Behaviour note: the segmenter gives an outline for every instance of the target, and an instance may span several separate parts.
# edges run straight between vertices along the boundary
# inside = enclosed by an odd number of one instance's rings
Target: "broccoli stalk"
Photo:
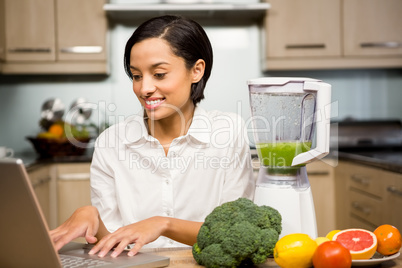
[[[281,223],[282,219],[280,213],[274,208],[267,206],[258,206],[251,201],[245,198],[240,198],[234,201],[225,203],[215,209],[206,217],[205,221],[201,227],[197,237],[197,243],[194,243],[192,253],[197,263],[208,268],[223,267],[236,267],[246,265],[260,264],[266,261],[269,256],[273,254],[273,250],[281,232],[282,228]]]

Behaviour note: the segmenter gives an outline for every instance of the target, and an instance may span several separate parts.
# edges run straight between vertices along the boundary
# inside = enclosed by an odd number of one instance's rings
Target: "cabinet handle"
[[[50,181],[51,179],[50,177],[48,178],[41,179],[34,183],[32,183],[32,187],[35,188],[40,186]]]
[[[75,53],[79,54],[83,53],[90,54],[101,53],[103,49],[102,46],[75,46],[71,47],[68,47],[62,48],[59,50],[63,53]]]
[[[76,180],[74,181],[81,180],[89,180],[90,178],[90,173],[71,173],[67,174],[60,174],[58,177],[59,180]]]
[[[359,203],[355,201],[356,202],[352,202],[352,206],[354,209],[359,211],[367,215],[369,215],[371,213],[371,209],[368,207],[363,206],[359,204]]]
[[[310,171],[310,172],[308,171],[307,173],[310,177],[310,175],[313,176],[326,176],[330,174],[328,171]]]
[[[327,46],[324,44],[297,44],[293,45],[286,45],[285,49],[323,49]]]
[[[8,49],[8,52],[13,53],[50,53],[51,51],[51,49],[49,48],[12,48]]]
[[[391,193],[392,194],[399,195],[397,196],[402,196],[402,191],[397,189],[395,186],[388,186],[387,189],[387,191]]]
[[[351,178],[351,180],[362,185],[365,185],[366,186],[370,184],[369,179],[360,177],[359,175],[353,175],[349,178]]]
[[[363,48],[397,48],[402,47],[402,43],[398,42],[395,42],[392,41],[388,42],[374,42],[362,43],[359,45]]]

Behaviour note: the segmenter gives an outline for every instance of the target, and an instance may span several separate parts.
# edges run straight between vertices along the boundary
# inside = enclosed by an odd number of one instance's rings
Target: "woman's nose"
[[[152,95],[152,94],[156,89],[155,85],[152,78],[148,77],[143,77],[142,83],[141,86],[141,93],[143,96],[147,96]]]

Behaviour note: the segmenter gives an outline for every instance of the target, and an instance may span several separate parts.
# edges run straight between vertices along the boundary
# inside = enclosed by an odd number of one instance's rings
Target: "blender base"
[[[273,188],[261,186],[257,186],[255,192],[254,203],[260,206],[265,205],[270,206],[278,210],[282,217],[282,231],[280,235],[280,238],[288,234],[295,233],[301,233],[308,234],[313,239],[317,238],[317,229],[314,205],[313,199],[310,186],[302,190],[297,190],[291,187],[284,189]]]

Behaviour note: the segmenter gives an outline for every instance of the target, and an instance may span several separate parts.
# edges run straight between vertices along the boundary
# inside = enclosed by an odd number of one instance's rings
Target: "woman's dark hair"
[[[137,43],[150,38],[160,38],[166,41],[170,44],[172,50],[175,55],[184,59],[187,69],[191,69],[198,59],[203,59],[205,62],[205,67],[204,74],[201,80],[197,83],[192,83],[191,93],[190,97],[195,105],[204,98],[204,89],[210,76],[213,62],[213,54],[211,45],[209,39],[204,30],[198,23],[190,19],[178,16],[168,15],[153,18],[141,24],[134,32],[127,42],[124,55],[124,62],[125,70],[130,79],[134,79],[130,70],[130,56],[132,47]]]

